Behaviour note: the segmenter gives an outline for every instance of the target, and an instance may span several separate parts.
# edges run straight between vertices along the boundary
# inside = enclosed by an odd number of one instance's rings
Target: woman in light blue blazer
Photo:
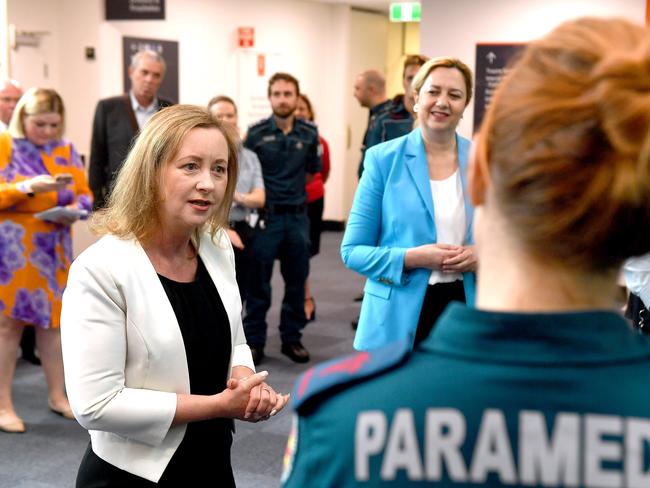
[[[473,304],[476,261],[472,244],[472,224],[473,210],[466,189],[466,171],[470,142],[456,133],[456,128],[472,96],[472,72],[465,64],[455,58],[434,58],[422,66],[413,81],[418,127],[406,136],[372,147],[366,153],[364,164],[365,170],[356,193],[341,248],[341,255],[346,266],[368,277],[364,290],[364,297],[354,347],[360,350],[374,349],[392,341],[407,338],[417,343],[428,335],[437,319],[448,303],[455,300]]]

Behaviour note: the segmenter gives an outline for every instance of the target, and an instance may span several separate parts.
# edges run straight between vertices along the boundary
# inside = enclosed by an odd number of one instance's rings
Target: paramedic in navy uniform
[[[275,258],[280,260],[280,270],[285,282],[285,289],[280,318],[281,351],[293,361],[301,363],[309,361],[310,355],[301,342],[302,331],[307,321],[304,310],[305,284],[309,270],[310,247],[305,185],[321,170],[320,146],[318,132],[315,125],[310,122],[294,117],[300,92],[298,79],[287,73],[275,73],[268,81],[268,97],[274,114],[250,127],[244,143],[245,147],[255,152],[260,160],[266,193],[266,226],[257,230],[253,249],[252,280],[246,304],[245,333],[256,365],[263,359],[267,333],[266,314],[271,305],[271,280]]]
[[[583,18],[569,21],[530,45],[497,89],[477,139],[470,175],[470,191],[475,207],[474,233],[478,258],[477,310],[457,303],[447,308],[429,337],[410,354],[408,343],[398,343],[310,369],[298,380],[293,400],[299,415],[285,462],[285,487],[332,486],[472,486],[617,487],[640,488],[650,486],[650,392],[646,373],[650,364],[650,341],[630,328],[616,308],[618,271],[626,258],[650,251],[648,226],[629,224],[650,221],[650,31],[622,19]]]

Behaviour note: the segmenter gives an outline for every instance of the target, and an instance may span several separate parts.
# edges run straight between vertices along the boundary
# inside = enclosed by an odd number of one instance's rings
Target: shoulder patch
[[[397,366],[411,354],[411,342],[410,338],[370,351],[361,351],[354,354],[322,363],[311,368],[301,375],[296,382],[292,396],[295,411],[300,410],[309,400],[335,389],[340,388],[389,370]]]

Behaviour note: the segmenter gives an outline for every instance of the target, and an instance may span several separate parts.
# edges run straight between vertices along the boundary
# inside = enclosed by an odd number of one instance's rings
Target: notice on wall
[[[165,20],[165,0],[105,0],[105,4],[106,20]]]
[[[268,96],[268,80],[275,72],[288,70],[283,60],[287,58],[278,53],[268,52],[258,52],[246,49],[240,49],[237,55],[238,70],[237,101],[239,108],[239,125],[245,131],[248,126],[262,119],[270,116],[272,112]]]
[[[158,93],[158,97],[166,99],[176,103],[179,101],[179,72],[178,68],[179,64],[178,59],[179,46],[177,41],[160,40],[143,38],[123,37],[123,63],[124,69],[123,74],[124,94],[130,90],[130,80],[128,74],[128,69],[130,65],[132,56],[142,50],[150,50],[158,53],[165,59],[166,67],[166,72]]]
[[[494,93],[499,83],[508,71],[511,63],[516,57],[525,48],[525,44],[518,43],[516,44],[477,44],[476,49],[475,84],[474,113],[474,119],[473,132],[477,132]]]

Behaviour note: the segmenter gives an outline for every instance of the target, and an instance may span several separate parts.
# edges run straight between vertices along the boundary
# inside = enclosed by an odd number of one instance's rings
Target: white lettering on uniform
[[[525,485],[551,487],[561,486],[566,487],[579,487],[579,456],[580,418],[576,413],[557,413],[550,442],[547,436],[547,428],[544,415],[538,411],[521,411],[519,415],[519,470],[520,482]]]
[[[629,418],[626,422],[625,447],[625,469],[626,479],[625,486],[632,488],[646,488],[650,487],[650,468],[644,472],[644,446],[650,444],[650,423],[647,419],[633,418]]]
[[[394,480],[402,469],[410,480],[439,481],[446,474],[453,483],[485,483],[489,475],[495,473],[503,485],[520,483],[525,486],[607,488],[650,488],[650,468],[645,461],[650,447],[650,420],[643,418],[627,418],[597,414],[557,413],[551,430],[547,427],[544,412],[523,409],[518,416],[518,471],[515,464],[504,413],[495,409],[484,410],[471,458],[466,466],[462,451],[467,438],[467,421],[460,410],[450,408],[426,409],[422,442],[424,451],[422,456],[414,414],[411,409],[398,409],[389,425],[385,414],[378,410],[362,412],[357,416],[355,434],[355,476],[357,481],[371,480],[370,459],[376,455],[380,473],[374,472],[372,478],[379,476],[384,480]]]
[[[419,449],[413,413],[412,409],[398,409],[395,413],[392,423],[381,470],[381,477],[385,480],[390,480],[395,479],[398,470],[405,469],[409,480],[419,480],[423,479],[423,471]]]
[[[502,484],[516,484],[516,475],[513,457],[504,415],[502,411],[494,409],[486,409],[483,415],[477,440],[472,458],[470,473],[470,480],[475,483],[485,483],[488,473],[492,471],[497,473]]]
[[[361,412],[357,417],[355,435],[355,477],[357,480],[364,481],[369,479],[369,456],[377,454],[382,451],[385,442],[387,426],[387,421],[384,413],[378,410]]]
[[[457,482],[465,482],[467,478],[466,467],[460,451],[466,435],[466,425],[465,418],[459,410],[455,409],[428,409],[426,413],[425,453],[426,478],[430,481],[440,480],[442,476],[442,466],[443,460],[450,479]]]
[[[602,439],[604,435],[613,436],[621,436],[623,432],[623,422],[621,417],[592,414],[586,414],[584,420],[585,437],[584,446],[585,451],[584,470],[584,481],[586,485],[603,488],[618,488],[623,486],[623,477],[621,472],[607,470],[602,467],[602,461],[617,462],[622,461],[622,446],[619,441]]]

